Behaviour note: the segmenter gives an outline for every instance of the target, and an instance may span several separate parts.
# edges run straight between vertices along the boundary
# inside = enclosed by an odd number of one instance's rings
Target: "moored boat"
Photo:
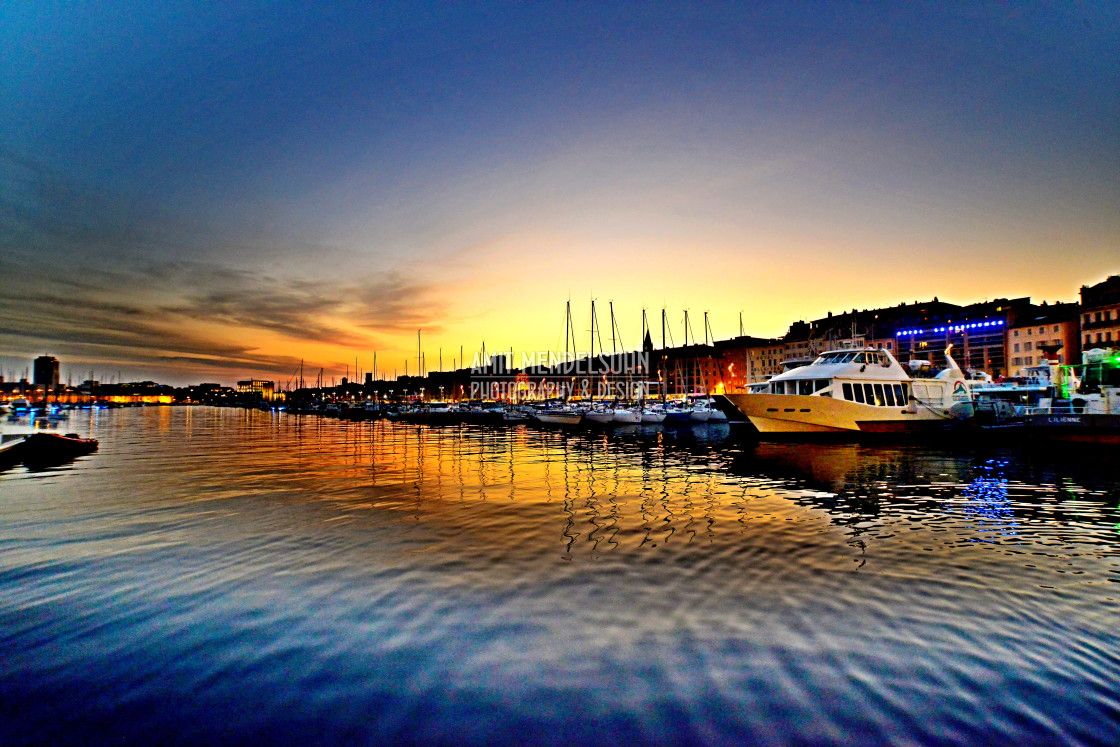
[[[615,418],[615,409],[608,407],[595,407],[583,413],[583,418],[585,422],[592,424],[607,424],[613,422]]]
[[[1116,351],[1097,348],[1084,352],[1082,365],[1055,366],[1054,383],[1050,390],[1054,397],[1041,397],[1036,405],[1016,409],[1016,419],[1021,422],[1024,435],[1071,442],[1120,444],[1120,355]]]
[[[688,425],[691,421],[691,407],[683,402],[671,402],[664,407],[665,418],[663,422],[666,425]]]
[[[928,361],[912,361],[908,372],[887,350],[866,347],[828,351],[810,364],[783,372],[768,381],[764,391],[723,395],[763,434],[809,434],[906,433],[941,429],[972,416],[971,383],[946,349],[946,369],[934,374]]]
[[[636,424],[642,422],[642,414],[640,408],[634,408],[621,406],[615,408],[613,412],[613,422],[617,424]]]
[[[98,449],[99,443],[96,439],[84,438],[75,433],[63,435],[53,433],[37,432],[17,440],[5,442],[0,449],[0,468],[6,468],[22,462],[29,467],[40,467],[57,465],[88,454]]]
[[[707,422],[711,414],[711,408],[706,398],[693,401],[691,409],[690,419],[693,423],[702,422]]]
[[[534,411],[534,417],[538,422],[548,425],[577,425],[583,420],[583,412],[575,409],[567,408],[549,408],[541,410]]]

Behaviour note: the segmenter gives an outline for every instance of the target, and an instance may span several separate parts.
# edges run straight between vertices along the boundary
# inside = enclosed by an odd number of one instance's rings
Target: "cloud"
[[[264,371],[289,373],[301,358],[299,347],[309,345],[366,350],[401,332],[432,325],[442,310],[437,287],[399,270],[381,273],[321,267],[313,271],[290,257],[307,249],[278,247],[264,271],[238,266],[237,242],[229,240],[232,252],[227,261],[203,259],[187,248],[191,242],[189,227],[148,217],[134,219],[108,199],[92,198],[32,161],[0,149],[0,273],[6,279],[0,286],[0,356],[25,357],[48,351],[72,360],[146,366],[163,373]],[[215,240],[213,234],[201,227],[197,234],[209,243]]]

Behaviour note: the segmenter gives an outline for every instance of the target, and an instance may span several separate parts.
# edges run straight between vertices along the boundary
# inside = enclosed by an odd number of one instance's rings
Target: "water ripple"
[[[1114,645],[1120,580],[1120,488],[1104,462],[1057,450],[946,448],[935,445],[769,444],[735,436],[726,426],[585,433],[529,428],[423,427],[205,408],[162,408],[93,414],[87,427],[103,444],[97,455],[45,473],[10,470],[0,476],[0,729],[7,742],[131,741],[484,743],[641,741],[655,743],[929,743],[1111,744],[1120,741],[1120,658]]]

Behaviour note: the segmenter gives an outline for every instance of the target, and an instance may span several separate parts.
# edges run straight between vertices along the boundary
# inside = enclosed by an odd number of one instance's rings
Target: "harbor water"
[[[61,428],[101,439],[98,453],[40,472],[14,467],[0,476],[0,743],[126,743],[661,744],[1116,744],[1120,742],[1120,484],[1112,450],[946,443],[764,443],[714,424],[676,430],[642,425],[600,431],[511,426],[430,426],[203,407],[166,407],[75,412]]]

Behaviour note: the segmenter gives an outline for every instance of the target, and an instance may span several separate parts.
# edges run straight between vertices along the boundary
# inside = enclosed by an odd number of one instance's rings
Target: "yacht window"
[[[853,401],[853,396],[852,387],[851,383],[845,382],[842,384],[843,396],[844,400]]]
[[[904,405],[908,404],[909,397],[908,394],[908,386],[905,384],[897,384],[894,385],[896,400],[897,404]]]
[[[865,403],[864,392],[863,386],[857,383],[853,387],[854,401],[860,403]]]
[[[885,403],[885,398],[882,384],[877,383],[874,384],[875,402],[876,406],[883,406]]]
[[[831,381],[826,379],[815,380],[815,391],[820,391],[827,388],[830,385]]]
[[[894,387],[888,384],[884,386],[885,404],[888,406],[895,406],[896,402],[894,394]]]

